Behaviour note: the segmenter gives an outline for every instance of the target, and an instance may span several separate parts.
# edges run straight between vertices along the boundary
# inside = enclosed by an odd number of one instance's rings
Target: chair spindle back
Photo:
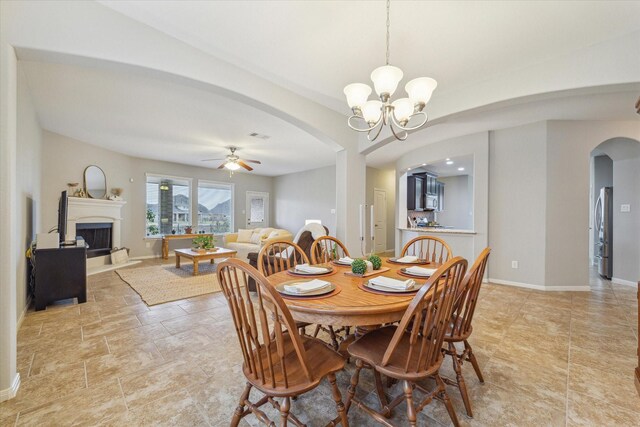
[[[453,303],[458,292],[467,267],[467,261],[461,257],[457,257],[448,261],[435,272],[418,292],[407,309],[383,357],[382,366],[388,365],[405,335],[409,334],[409,347],[404,362],[404,369],[406,373],[423,373],[436,364],[443,356],[442,345],[453,307]],[[397,354],[405,354],[398,350]]]
[[[421,259],[425,259],[429,261],[442,264],[452,258],[452,252],[448,244],[443,240],[439,238],[431,236],[419,236],[409,241],[402,249],[401,256],[410,255],[414,255]]]
[[[288,388],[290,372],[286,369],[290,362],[292,346],[303,373],[309,381],[313,380],[307,361],[305,350],[291,314],[277,291],[268,283],[266,278],[250,265],[235,259],[227,259],[218,265],[218,279],[229,306],[243,355],[246,374],[270,388]],[[249,277],[255,279],[257,296],[252,299],[248,290],[247,281]],[[289,341],[291,343],[288,349],[286,348]]]
[[[345,257],[350,257],[349,252],[341,241],[331,236],[322,236],[315,240],[311,248],[312,264],[318,264],[325,263]]]
[[[302,249],[296,244],[289,241],[277,240],[269,243],[260,250],[258,257],[258,268],[259,272],[268,277],[274,274],[294,267],[300,264],[309,263],[309,259]]]
[[[462,336],[470,333],[472,321],[484,275],[491,249],[487,247],[480,254],[466,275],[461,285],[460,291],[454,303],[452,318],[451,336]]]

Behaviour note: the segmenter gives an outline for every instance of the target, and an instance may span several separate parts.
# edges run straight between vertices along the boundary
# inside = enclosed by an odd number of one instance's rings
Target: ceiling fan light
[[[382,102],[377,100],[370,100],[365,103],[362,107],[362,114],[366,122],[371,125],[378,122],[380,118],[382,110],[381,111],[382,106]]]
[[[372,91],[372,90],[368,85],[360,83],[354,83],[347,85],[344,89],[344,93],[346,96],[348,104],[350,108],[360,108],[366,103],[368,98]]]
[[[228,162],[225,164],[225,168],[226,168],[233,171],[237,170],[241,167],[240,166],[238,163],[234,162]]]
[[[385,65],[377,68],[371,73],[371,80],[373,81],[376,92],[380,96],[384,94],[391,96],[395,91],[400,81],[403,77],[403,73],[401,69],[397,67],[389,65]]]
[[[428,77],[420,77],[422,78],[417,78],[410,81],[405,85],[405,89],[409,96],[413,104],[425,104],[429,101],[431,97],[433,92],[437,86],[437,82],[433,79]]]
[[[412,101],[408,98],[402,98],[393,102],[392,105],[394,108],[393,113],[397,121],[401,123],[406,123],[414,112],[414,105]]]

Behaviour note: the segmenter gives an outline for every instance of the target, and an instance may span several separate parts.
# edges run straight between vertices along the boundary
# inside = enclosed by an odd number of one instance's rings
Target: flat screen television
[[[58,230],[60,242],[64,242],[66,238],[67,228],[67,221],[68,203],[67,190],[62,191],[59,202],[58,215]]]

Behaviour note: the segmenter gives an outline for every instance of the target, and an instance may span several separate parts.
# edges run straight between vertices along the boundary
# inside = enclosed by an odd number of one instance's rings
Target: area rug
[[[179,269],[172,265],[160,265],[145,267],[115,270],[117,274],[139,294],[146,304],[150,306],[221,291],[215,272],[217,265],[208,263],[199,263],[199,276],[193,276],[193,265],[185,262]]]

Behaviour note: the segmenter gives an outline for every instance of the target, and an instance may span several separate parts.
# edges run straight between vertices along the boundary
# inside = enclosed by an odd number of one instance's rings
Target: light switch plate
[[[621,204],[620,207],[620,212],[630,212],[630,204]]]

